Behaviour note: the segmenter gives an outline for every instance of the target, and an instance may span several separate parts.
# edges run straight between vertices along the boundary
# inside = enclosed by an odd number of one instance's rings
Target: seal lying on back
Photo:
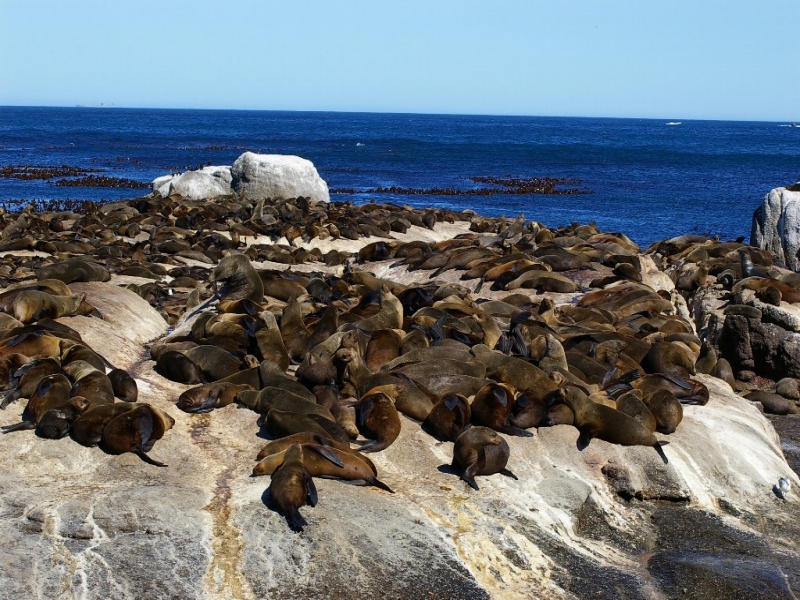
[[[505,468],[510,455],[510,449],[507,442],[495,431],[486,427],[477,426],[471,428],[459,435],[454,445],[452,467],[463,469],[460,478],[476,490],[480,489],[474,479],[476,475],[488,475],[500,473],[514,479],[518,479],[512,472]]]
[[[299,532],[308,524],[299,512],[299,508],[307,504],[314,507],[318,500],[316,488],[312,477],[305,466],[303,460],[303,450],[301,444],[295,444],[285,451],[283,463],[272,474],[269,489],[270,497],[293,531]]]

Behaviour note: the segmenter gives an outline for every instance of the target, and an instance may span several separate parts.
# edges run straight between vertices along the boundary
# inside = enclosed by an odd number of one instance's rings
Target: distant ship
[[[681,123],[683,122],[670,121],[672,122],[667,122],[666,125],[671,126],[675,126],[683,124]]]
[[[101,103],[99,104],[76,104],[76,107],[87,108],[113,108],[116,106],[112,103]]]

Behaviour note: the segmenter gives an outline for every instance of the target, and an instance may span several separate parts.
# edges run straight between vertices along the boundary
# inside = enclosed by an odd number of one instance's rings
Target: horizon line
[[[517,113],[423,112],[400,111],[320,109],[224,108],[192,107],[161,107],[117,105],[113,103],[102,103],[98,104],[54,104],[50,105],[42,104],[0,105],[0,109],[5,108],[50,108],[101,109],[106,110],[121,109],[126,110],[203,111],[256,112],[361,114],[378,115],[386,115],[482,117],[527,118],[554,118],[640,120],[656,121],[705,122],[766,123],[796,123],[791,120],[765,120],[741,119],[663,117],[588,115],[524,114]]]

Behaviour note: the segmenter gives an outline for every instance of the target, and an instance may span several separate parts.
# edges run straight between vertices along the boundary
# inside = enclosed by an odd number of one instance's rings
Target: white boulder
[[[797,254],[800,249],[800,185],[796,184],[794,186],[774,188],[765,196],[763,204],[754,211],[753,217],[750,244],[768,250],[779,258],[781,265],[794,271],[800,270],[800,264]]]
[[[232,181],[231,186],[234,192],[244,194],[249,200],[275,200],[296,198],[301,196],[317,201],[330,202],[328,185],[319,175],[312,162],[297,156],[269,154],[265,155],[246,152],[239,157],[231,167]]]
[[[165,197],[173,194],[177,194],[189,200],[203,200],[231,194],[231,166],[208,166],[199,170],[186,172],[176,175],[162,176],[153,181],[153,192]]]

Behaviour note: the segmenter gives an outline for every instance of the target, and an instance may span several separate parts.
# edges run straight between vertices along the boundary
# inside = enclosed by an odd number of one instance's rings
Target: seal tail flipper
[[[654,448],[662,459],[665,465],[669,463],[668,459],[663,450],[662,446],[667,444],[670,442],[663,441],[659,441],[653,446]]]
[[[36,423],[28,421],[24,421],[12,425],[2,426],[2,433],[4,434],[16,431],[29,430],[36,428]]]
[[[286,513],[285,517],[287,522],[289,526],[293,531],[297,533],[302,532],[304,527],[308,525],[306,521],[299,512],[297,508],[291,507]]]
[[[500,475],[501,474],[511,478],[515,480],[518,480],[518,478],[514,473],[509,470],[505,468],[504,468],[499,471]]]
[[[139,450],[134,453],[138,456],[145,462],[152,465],[159,467],[167,467],[167,465],[150,457],[142,450]]]
[[[366,481],[368,484],[379,488],[384,490],[390,493],[394,493],[394,491],[387,485],[378,479],[374,477]]]

